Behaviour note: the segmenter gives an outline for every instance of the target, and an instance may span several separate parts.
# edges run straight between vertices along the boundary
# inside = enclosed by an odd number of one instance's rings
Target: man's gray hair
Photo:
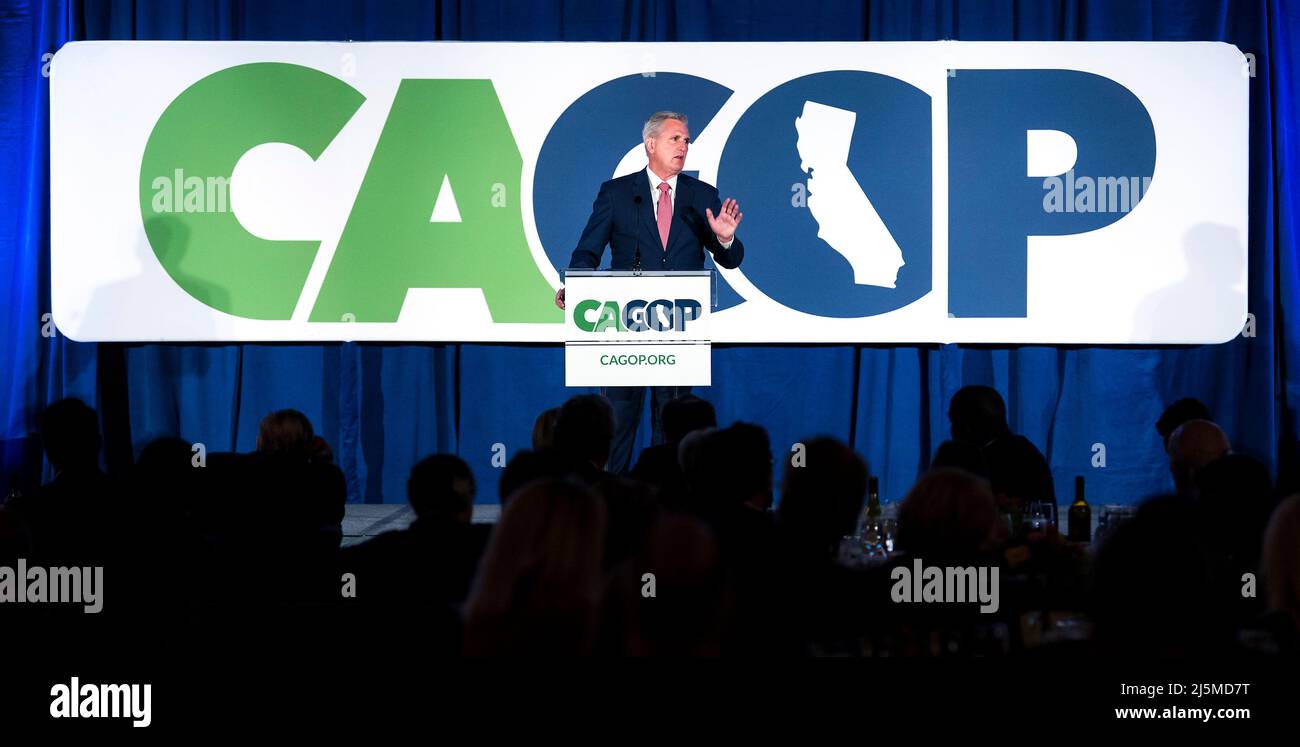
[[[688,124],[686,115],[677,112],[669,111],[658,111],[651,115],[645,123],[643,127],[643,140],[657,137],[661,129],[663,122],[670,119],[680,121],[684,125]]]

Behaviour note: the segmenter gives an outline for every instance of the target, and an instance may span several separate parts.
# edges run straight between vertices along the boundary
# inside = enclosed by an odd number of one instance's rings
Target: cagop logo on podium
[[[708,325],[711,302],[711,271],[649,272],[570,270],[566,274],[566,308],[565,341],[566,386],[709,386],[711,382],[711,345]]]

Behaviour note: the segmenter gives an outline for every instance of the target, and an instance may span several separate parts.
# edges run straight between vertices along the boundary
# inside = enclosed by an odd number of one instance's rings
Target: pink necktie
[[[660,237],[665,253],[667,247],[672,211],[671,199],[669,195],[670,186],[666,182],[662,182],[657,186],[660,193],[657,208],[657,224]]]

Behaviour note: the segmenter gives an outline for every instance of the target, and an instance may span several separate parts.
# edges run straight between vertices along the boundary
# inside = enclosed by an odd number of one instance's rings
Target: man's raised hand
[[[724,243],[733,240],[737,227],[743,216],[739,209],[738,203],[733,198],[729,198],[722,203],[716,218],[710,209],[706,208],[706,216],[711,229],[720,243]]]

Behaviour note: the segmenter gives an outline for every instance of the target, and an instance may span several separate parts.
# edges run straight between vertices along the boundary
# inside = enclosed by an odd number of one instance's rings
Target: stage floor
[[[357,504],[347,504],[343,525],[343,546],[357,544],[368,538],[390,530],[405,529],[413,520],[415,515],[408,504]],[[496,523],[500,514],[500,504],[474,505],[473,523]],[[1091,536],[1096,537],[1102,507],[1093,506]],[[894,518],[897,507],[896,503],[887,503],[882,506],[885,518]],[[1068,504],[1057,507],[1058,516],[1068,516]]]
[[[406,528],[414,519],[414,514],[408,504],[350,504],[346,504],[346,510],[342,525],[343,533],[342,545],[346,547],[387,531]],[[496,523],[500,513],[499,503],[488,505],[475,505],[473,519],[474,523]]]

